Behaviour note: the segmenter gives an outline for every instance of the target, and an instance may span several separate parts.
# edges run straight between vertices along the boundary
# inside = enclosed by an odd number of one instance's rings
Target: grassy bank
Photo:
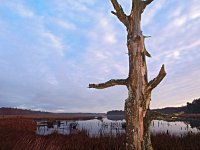
[[[46,136],[40,136],[35,134],[36,125],[35,122],[30,119],[20,118],[11,119],[5,118],[7,119],[0,119],[0,150],[124,150],[125,139],[125,135],[119,135],[116,137],[110,136],[94,137],[92,138],[88,136],[87,131],[81,131],[76,134],[68,135],[53,134]],[[152,135],[152,143],[155,150],[200,150],[200,134],[192,135],[188,135],[182,138],[180,137],[172,136],[165,134],[161,134],[157,135]]]

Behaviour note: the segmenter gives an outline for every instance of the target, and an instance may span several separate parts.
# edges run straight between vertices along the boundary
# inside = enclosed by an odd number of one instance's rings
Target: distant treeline
[[[124,111],[120,110],[111,110],[113,111],[109,111],[108,110],[107,115],[124,115]]]
[[[0,115],[34,115],[38,116],[36,115],[52,116],[102,116],[106,114],[101,113],[56,113],[41,111],[36,111],[28,109],[11,108],[9,108],[3,107],[1,108],[0,109]]]
[[[13,108],[9,108],[4,107],[0,108],[0,115],[49,115],[52,113],[48,112],[40,111],[34,111],[29,109],[25,109]]]
[[[193,100],[192,104],[191,102],[190,104],[188,101],[186,106],[178,107],[169,107],[158,109],[154,109],[151,111],[155,111],[165,114],[171,114],[176,113],[183,112],[187,114],[200,114],[200,98],[198,99]],[[120,110],[114,110],[113,111],[109,111],[108,110],[107,115],[124,115],[124,111]]]
[[[157,111],[161,113],[170,114],[181,112],[183,112],[189,114],[200,114],[200,98],[198,99],[193,100],[192,104],[191,102],[190,104],[188,101],[186,106],[178,107],[168,107],[160,109],[155,109],[153,110]]]
[[[185,109],[186,113],[192,113],[196,114],[200,113],[200,98],[195,100],[191,103],[188,102],[186,107],[186,111]]]

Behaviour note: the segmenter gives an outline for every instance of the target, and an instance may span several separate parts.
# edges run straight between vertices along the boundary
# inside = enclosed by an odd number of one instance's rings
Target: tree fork
[[[154,0],[132,0],[132,7],[130,15],[128,17],[124,12],[122,7],[117,0],[110,0],[115,10],[110,13],[114,14],[126,27],[128,33],[127,38],[127,44],[129,59],[129,74],[127,79],[119,79],[115,80],[113,79],[108,81],[104,83],[96,84],[89,84],[89,88],[102,89],[117,85],[123,85],[127,86],[128,90],[128,97],[125,102],[125,106],[124,111],[125,109],[126,129],[126,150],[153,150],[151,143],[150,134],[150,129],[149,131],[151,120],[150,108],[151,93],[154,88],[161,82],[166,75],[164,65],[162,66],[158,75],[152,81],[148,82],[147,72],[146,57],[151,57],[150,53],[145,49],[144,39],[148,37],[143,35],[141,29],[141,16],[146,7]]]

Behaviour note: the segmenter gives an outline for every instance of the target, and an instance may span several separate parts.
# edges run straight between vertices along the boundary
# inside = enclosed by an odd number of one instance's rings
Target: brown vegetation
[[[36,129],[36,124],[30,119],[19,118],[11,119],[5,118],[7,119],[0,119],[0,150],[34,150],[95,150],[93,149],[100,150],[105,150],[110,149],[121,150],[123,146],[123,141],[120,141],[123,139],[122,135],[115,138],[111,136],[98,137],[90,138],[88,135],[87,131],[81,131],[76,134],[68,135],[61,135],[56,133],[51,135],[45,136],[36,135],[35,133]]]
[[[25,135],[29,134],[33,134],[34,136],[36,129],[36,124],[33,120],[29,119],[15,118],[10,119],[8,118],[3,118],[5,119],[0,119],[0,150],[9,150],[13,149],[14,145],[22,138],[26,136]]]
[[[87,131],[83,130],[76,134],[66,135],[62,135],[55,133],[51,135],[45,136],[35,135],[36,126],[35,122],[30,119],[19,118],[13,119],[5,119],[0,119],[0,150],[125,150],[125,135],[119,135],[115,137],[113,136],[105,135],[101,137],[89,137]],[[152,144],[155,150],[200,150],[200,134],[194,135],[188,135],[182,138],[180,137],[172,136],[165,134],[161,134],[157,135],[152,135]]]
[[[4,132],[9,132],[7,133],[16,131],[18,132],[20,131],[21,132],[32,132],[34,133],[36,129],[36,122],[31,119],[21,118],[15,117],[17,118],[11,118],[13,119],[7,118],[0,118],[0,129],[1,133]]]
[[[93,119],[96,117],[92,116],[59,116],[51,115],[53,116],[47,115],[0,115],[0,119],[36,119],[41,120],[39,119],[54,120],[86,120]]]
[[[166,134],[157,134],[152,136],[152,143],[154,150],[199,150],[200,148],[200,134],[189,134],[183,137],[174,136]]]

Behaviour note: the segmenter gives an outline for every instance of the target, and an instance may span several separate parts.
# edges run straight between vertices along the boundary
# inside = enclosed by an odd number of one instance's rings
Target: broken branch
[[[150,38],[152,36],[144,36],[144,38]]]
[[[141,6],[142,4],[142,13],[148,4],[149,5],[152,1],[153,3],[153,0],[144,0],[146,1],[142,1]]]
[[[153,0],[144,0],[146,1],[142,1],[145,5],[149,5],[152,1],[153,3]]]
[[[163,79],[166,75],[165,68],[163,64],[162,66],[159,73],[156,78],[155,78],[148,83],[148,90],[150,90],[150,91],[154,89]]]
[[[127,85],[127,79],[112,79],[104,83],[96,84],[89,84],[89,88],[102,89],[110,87],[117,85]]]
[[[122,7],[117,1],[118,0],[111,0],[113,6],[116,11],[117,12],[111,11],[112,14],[116,15],[121,22],[127,27],[128,27],[128,21],[129,23],[127,15],[125,14]]]
[[[151,55],[147,50],[145,46],[144,47],[144,52],[147,57],[151,57]]]

